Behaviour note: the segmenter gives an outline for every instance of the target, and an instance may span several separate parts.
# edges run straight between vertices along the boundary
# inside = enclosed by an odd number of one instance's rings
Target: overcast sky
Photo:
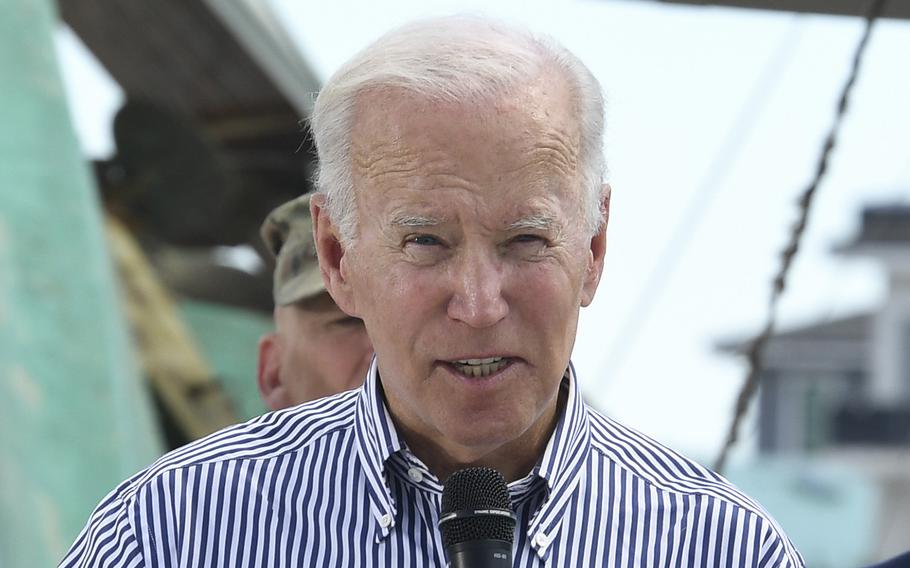
[[[608,102],[606,153],[613,193],[605,274],[594,304],[583,311],[574,357],[587,398],[607,413],[694,457],[710,462],[720,445],[745,368],[741,362],[715,352],[715,342],[752,334],[764,321],[771,280],[796,213],[796,198],[810,180],[863,24],[859,18],[810,16],[728,9],[676,7],[635,1],[459,2],[445,1],[321,2],[317,11],[296,0],[271,0],[315,71],[324,79],[347,58],[388,29],[416,17],[467,11],[492,14],[554,36],[581,57],[603,84]],[[884,20],[875,30],[829,175],[820,188],[804,244],[792,273],[779,317],[785,327],[872,309],[886,292],[879,267],[869,260],[836,257],[830,249],[855,235],[862,205],[910,201],[910,75],[907,71],[910,23]],[[98,156],[111,152],[110,121],[122,98],[114,85],[94,66],[71,35],[63,33],[59,45],[77,131],[86,153]],[[746,447],[755,440],[752,426]]]

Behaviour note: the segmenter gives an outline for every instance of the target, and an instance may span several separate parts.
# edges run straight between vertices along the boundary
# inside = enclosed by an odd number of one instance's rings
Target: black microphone
[[[501,473],[494,469],[481,467],[471,467],[454,472],[445,483],[442,498],[442,507],[439,524],[447,557],[449,568],[512,568],[512,545],[514,537],[515,518],[511,508],[511,500],[506,482]]]

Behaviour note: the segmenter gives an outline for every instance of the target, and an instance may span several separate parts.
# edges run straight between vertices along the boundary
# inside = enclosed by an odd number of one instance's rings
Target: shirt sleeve
[[[87,523],[60,564],[58,568],[145,568],[145,564],[139,542],[129,515],[129,507],[122,497],[122,491],[128,482],[113,491],[99,504],[90,517]]]
[[[759,568],[805,568],[804,560],[791,542],[782,532],[775,523],[766,521],[759,558]]]

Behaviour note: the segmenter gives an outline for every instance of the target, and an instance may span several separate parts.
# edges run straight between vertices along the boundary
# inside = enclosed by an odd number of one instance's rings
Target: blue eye
[[[406,239],[406,244],[413,244],[421,246],[435,246],[441,244],[440,240],[433,236],[429,235],[422,234],[420,235],[414,235]]]

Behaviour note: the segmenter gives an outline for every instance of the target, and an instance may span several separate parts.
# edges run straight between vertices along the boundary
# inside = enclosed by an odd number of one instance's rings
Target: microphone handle
[[[448,568],[512,568],[512,544],[506,541],[487,539],[462,542],[449,545],[446,550],[449,559]]]

